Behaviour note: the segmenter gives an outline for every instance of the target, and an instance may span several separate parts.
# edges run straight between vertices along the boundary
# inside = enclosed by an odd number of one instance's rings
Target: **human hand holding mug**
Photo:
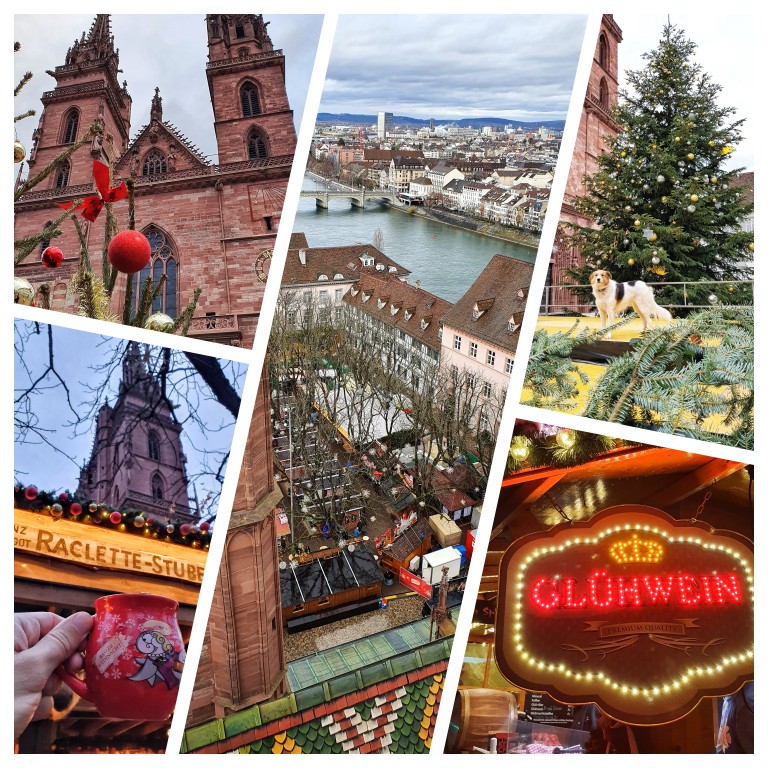
[[[155,595],[137,593],[109,595],[96,600],[93,628],[85,650],[84,681],[75,676],[63,666],[58,669],[59,676],[82,698],[93,702],[103,717],[133,720],[166,720],[174,709],[185,656],[183,641],[176,617],[178,605],[174,600]]]
[[[70,673],[76,673],[83,666],[83,659],[80,653],[93,624],[93,616],[83,612],[76,613],[66,619],[52,612],[31,612],[14,614],[14,736],[16,740],[31,721],[48,717],[53,709],[53,696],[62,683],[56,673],[56,668],[63,664]]]

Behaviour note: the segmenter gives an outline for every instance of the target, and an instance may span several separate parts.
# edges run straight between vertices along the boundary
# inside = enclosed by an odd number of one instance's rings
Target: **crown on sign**
[[[648,539],[641,539],[637,534],[633,534],[629,539],[624,540],[614,543],[611,547],[609,551],[610,556],[618,563],[642,562],[643,563],[657,563],[662,559],[664,552],[663,546],[658,542]]]

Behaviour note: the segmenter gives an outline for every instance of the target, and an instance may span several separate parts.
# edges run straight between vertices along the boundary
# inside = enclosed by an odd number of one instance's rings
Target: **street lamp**
[[[288,425],[289,447],[289,487],[290,509],[290,514],[289,518],[290,524],[290,538],[292,545],[294,541],[294,503],[293,480],[293,455],[292,432],[292,409],[289,405],[286,409],[288,412]]]

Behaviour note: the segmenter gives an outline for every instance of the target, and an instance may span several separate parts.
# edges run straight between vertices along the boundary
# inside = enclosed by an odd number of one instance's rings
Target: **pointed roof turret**
[[[95,18],[88,33],[87,42],[94,43],[104,41],[112,41],[111,24],[111,18],[110,14],[98,14]]]
[[[159,94],[159,87],[156,87],[154,96],[151,103],[150,117],[152,121],[162,122],[163,118],[162,105],[162,99]]]

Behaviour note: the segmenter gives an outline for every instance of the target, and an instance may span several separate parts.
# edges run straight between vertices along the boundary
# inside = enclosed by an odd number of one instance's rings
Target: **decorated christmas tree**
[[[584,258],[582,265],[568,273],[579,285],[587,285],[593,269],[608,269],[617,281],[641,280],[669,284],[655,288],[658,303],[665,305],[752,304],[751,285],[728,282],[751,279],[753,233],[740,231],[740,223],[752,210],[733,180],[743,169],[725,167],[741,138],[742,119],[734,119],[735,109],[718,104],[720,89],[694,60],[695,45],[679,28],[667,23],[657,48],[643,55],[648,64],[641,70],[627,72],[628,89],[620,93],[614,115],[620,131],[609,143],[608,150],[598,158],[599,171],[587,181],[587,194],[575,200],[576,209],[593,220],[596,228],[578,228],[572,235]],[[583,289],[582,298],[589,299],[589,289]]]

